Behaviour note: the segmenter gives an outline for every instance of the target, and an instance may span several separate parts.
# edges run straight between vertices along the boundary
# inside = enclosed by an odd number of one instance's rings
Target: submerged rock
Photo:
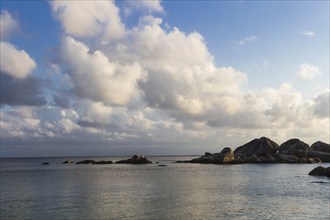
[[[130,158],[125,160],[121,160],[114,163],[118,164],[148,164],[153,162],[151,161],[150,161],[143,155],[134,155]]]
[[[43,162],[45,163],[42,163],[42,165],[49,165],[51,163],[47,162]]]
[[[316,176],[323,176],[330,177],[330,167],[324,168],[326,167],[319,166],[315,168],[307,175]]]

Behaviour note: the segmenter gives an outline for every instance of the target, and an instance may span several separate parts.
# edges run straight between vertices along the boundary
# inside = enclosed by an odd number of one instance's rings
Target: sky
[[[153,155],[193,155],[220,151],[225,147],[236,148],[255,138],[266,136],[280,144],[291,138],[298,138],[310,145],[317,141],[330,142],[329,90],[329,1],[173,1],[148,0],[134,1],[53,1],[16,1],[2,0],[0,20],[1,34],[0,56],[1,97],[0,101],[1,157],[76,156],[108,156],[140,154]]]

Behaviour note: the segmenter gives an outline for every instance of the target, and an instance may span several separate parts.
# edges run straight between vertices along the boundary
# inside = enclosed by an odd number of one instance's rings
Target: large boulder
[[[134,155],[130,158],[125,160],[121,160],[114,163],[118,164],[148,164],[153,162],[151,161],[150,161],[143,155]]]
[[[307,155],[310,157],[318,158],[323,162],[330,162],[330,144],[325,143],[320,141],[313,143],[312,145],[307,152]]]
[[[326,167],[319,166],[317,167],[311,171],[308,175],[315,176],[325,176],[330,177],[330,167],[324,168]]]
[[[299,158],[293,155],[287,154],[274,154],[274,156],[278,159],[276,160],[280,163],[297,163],[299,162]]]
[[[293,155],[299,158],[306,158],[306,153],[309,148],[309,145],[302,141],[298,139],[291,139],[287,141],[280,145],[278,154],[288,154]]]
[[[330,144],[325,143],[320,141],[316,141],[318,142],[313,143],[310,148],[309,150],[312,151],[316,151],[330,153]]]
[[[307,154],[309,157],[314,158],[318,158],[323,162],[330,162],[330,153],[323,152],[319,151],[308,151]]]
[[[256,156],[257,157],[261,156],[265,157],[269,154],[271,155],[277,152],[279,148],[279,145],[273,141],[268,138],[264,137],[259,138],[261,139],[255,139],[237,148],[234,152],[235,157],[240,158],[248,158]]]

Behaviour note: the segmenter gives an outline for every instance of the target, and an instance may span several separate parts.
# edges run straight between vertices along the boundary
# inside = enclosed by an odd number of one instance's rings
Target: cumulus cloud
[[[167,31],[161,28],[162,19],[147,16],[142,19],[139,26],[131,31],[131,37],[132,43],[123,51],[125,59],[132,60],[137,60],[148,73],[147,79],[139,83],[140,88],[144,91],[144,98],[147,103],[154,108],[162,109],[179,119],[188,115],[194,117],[198,115],[204,115],[215,108],[221,109],[225,112],[229,114],[235,110],[237,103],[236,96],[241,85],[246,82],[246,75],[240,72],[231,67],[216,67],[213,61],[213,57],[209,52],[201,35],[196,32],[186,34],[177,28]],[[105,53],[110,54],[110,51]]]
[[[300,65],[299,69],[297,73],[298,77],[305,80],[311,80],[315,78],[316,76],[321,74],[320,68],[314,65],[311,65],[307,63],[304,64]]]
[[[108,40],[117,39],[121,38],[125,33],[125,29],[124,25],[121,21],[119,14],[119,10],[116,6],[113,1],[59,1],[55,0],[50,2],[51,7],[55,17],[57,19],[60,21],[65,32],[66,33],[75,37],[80,37],[84,38],[89,37],[97,37],[101,36],[102,39],[106,41]]]
[[[314,113],[317,117],[324,118],[329,118],[330,116],[330,106],[329,108],[330,102],[330,91],[327,91],[317,96],[314,100],[315,105],[314,108]]]
[[[143,75],[143,71],[138,63],[124,64],[123,65],[118,62],[112,62],[100,50],[92,51],[84,44],[70,37],[66,37],[62,39],[61,54],[62,60],[72,81],[74,93],[79,97],[98,101],[109,102],[116,105],[126,105],[130,101],[132,97],[138,95],[139,91],[137,87],[138,80],[142,79]]]
[[[152,16],[142,16],[137,27],[127,28],[121,22],[119,10],[112,1],[51,1],[51,5],[54,15],[62,24],[64,33],[58,52],[58,59],[50,65],[48,75],[55,85],[49,90],[52,101],[47,105],[39,90],[42,82],[29,75],[23,80],[9,74],[1,74],[1,104],[16,105],[30,105],[41,106],[37,108],[19,106],[3,108],[0,120],[4,141],[30,140],[42,143],[62,144],[80,146],[73,149],[83,149],[82,145],[105,146],[109,155],[120,151],[119,147],[128,146],[129,151],[138,146],[138,150],[146,150],[145,146],[164,146],[167,150],[170,145],[187,145],[185,153],[192,152],[193,145],[206,146],[217,146],[219,142],[232,147],[257,136],[268,136],[281,140],[295,136],[308,137],[307,141],[316,137],[328,139],[329,119],[329,92],[319,94],[313,99],[307,99],[290,84],[284,83],[277,88],[265,88],[257,90],[247,90],[247,75],[232,67],[217,66],[201,34],[197,32],[186,33],[178,28],[163,28],[162,19]],[[131,4],[132,9],[147,12],[163,12],[160,1],[131,1],[122,7]],[[307,64],[302,69],[305,77],[316,76],[315,66]],[[250,36],[234,43],[239,47],[255,41],[258,37]],[[159,148],[153,148],[155,153],[164,152]],[[94,148],[87,148],[94,153]],[[202,151],[196,147],[198,153]]]
[[[9,42],[1,41],[0,44],[0,58],[1,62],[0,64],[1,94],[1,98],[0,102],[1,106],[6,105],[21,105],[40,106],[46,104],[46,101],[41,92],[41,80],[31,75],[37,65],[33,58],[24,50],[21,50],[17,48]],[[8,11],[4,10],[0,14],[1,40],[8,38],[18,31],[19,27],[18,23]]]
[[[106,126],[110,124],[112,119],[112,113],[113,111],[111,106],[108,106],[101,102],[96,102],[86,101],[82,103],[81,104],[79,108],[80,109],[81,109],[80,119],[78,123],[82,126],[93,127]]]
[[[246,37],[242,39],[237,41],[233,41],[234,45],[239,46],[243,46],[249,43],[253,43],[254,42],[258,39],[257,37],[253,35],[253,36]]]
[[[2,10],[0,16],[0,34],[1,40],[7,39],[8,38],[14,34],[19,30],[19,24],[17,20],[7,11],[6,10]]]
[[[0,54],[1,64],[0,69],[1,73],[4,73],[9,75],[18,79],[23,79],[27,78],[36,67],[36,62],[31,58],[27,52],[23,50],[19,50],[13,45],[9,43],[0,41]]]

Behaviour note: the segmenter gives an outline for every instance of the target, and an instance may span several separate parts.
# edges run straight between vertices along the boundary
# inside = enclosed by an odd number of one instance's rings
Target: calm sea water
[[[123,158],[88,158],[40,158],[18,159],[1,159],[1,206],[0,219],[131,219],[229,219],[330,219],[330,179],[325,177],[311,177],[306,174],[320,164],[312,164],[230,165],[172,164],[173,161],[192,158],[172,157],[149,157],[152,161],[167,165],[166,167],[158,167],[158,164],[142,165],[125,165],[121,164],[103,165],[92,165],[60,164],[67,159],[77,161],[85,159],[106,160],[116,161]],[[42,162],[50,162],[50,166],[41,165]],[[322,164],[329,167],[330,164]]]

